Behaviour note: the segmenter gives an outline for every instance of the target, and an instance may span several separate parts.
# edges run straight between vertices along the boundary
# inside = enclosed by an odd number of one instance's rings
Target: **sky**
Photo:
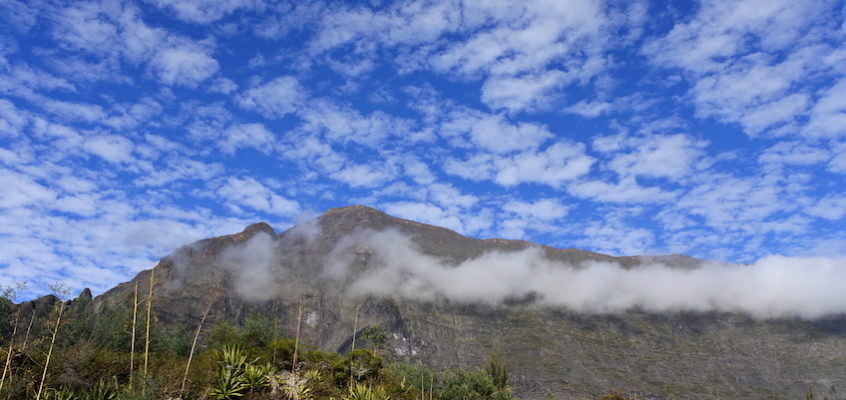
[[[0,253],[0,286],[28,282],[19,300],[43,294],[57,281],[75,293],[88,286],[97,294],[147,268],[179,246],[206,237],[240,232],[248,223],[268,221],[278,232],[333,207],[364,204],[397,216],[446,227],[472,237],[522,239],[562,248],[573,247],[617,255],[680,253],[711,260],[748,263],[769,256],[836,257],[846,255],[846,2],[825,0],[603,1],[320,1],[186,0],[94,1],[0,0]]]

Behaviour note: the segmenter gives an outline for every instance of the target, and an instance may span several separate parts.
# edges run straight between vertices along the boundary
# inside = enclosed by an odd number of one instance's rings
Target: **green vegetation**
[[[388,336],[380,326],[366,327],[360,334],[361,346],[346,354],[326,352],[291,338],[276,339],[279,323],[257,313],[248,314],[239,324],[220,318],[209,324],[192,350],[199,327],[157,323],[153,316],[148,332],[147,305],[143,299],[133,302],[131,298],[125,304],[102,308],[97,313],[83,312],[76,302],[68,307],[65,302],[51,300],[39,304],[38,318],[32,310],[12,312],[11,302],[3,303],[2,361],[8,360],[0,400],[138,400],[169,399],[274,400],[508,400],[512,398],[506,366],[493,357],[485,368],[437,371],[422,365],[389,362],[378,355]],[[31,320],[37,321],[29,330],[27,324]]]

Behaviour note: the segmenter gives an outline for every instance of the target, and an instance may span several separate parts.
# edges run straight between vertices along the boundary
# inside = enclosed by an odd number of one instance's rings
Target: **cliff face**
[[[537,246],[523,241],[471,239],[442,228],[395,218],[369,208],[356,206],[330,210],[312,224],[303,225],[277,235],[268,224],[255,224],[237,234],[203,240],[175,251],[156,266],[154,311],[161,324],[178,323],[194,326],[209,303],[213,302],[210,325],[221,319],[239,320],[256,311],[278,318],[284,334],[293,336],[299,307],[303,311],[302,333],[304,341],[327,350],[348,351],[355,329],[359,335],[366,328],[378,325],[388,334],[382,352],[397,360],[420,362],[441,368],[479,365],[494,353],[507,362],[519,397],[540,398],[550,391],[557,398],[585,398],[620,387],[660,398],[800,398],[810,386],[846,391],[846,318],[810,322],[797,320],[757,321],[743,315],[722,313],[655,314],[636,311],[613,315],[588,315],[538,305],[530,296],[495,304],[454,302],[444,298],[411,299],[393,294],[378,296],[355,295],[348,290],[349,277],[338,279],[329,277],[327,265],[337,261],[339,248],[344,248],[343,261],[353,273],[369,269],[378,261],[371,247],[347,240],[363,230],[378,231],[393,230],[411,239],[420,252],[453,265],[492,251],[512,252]],[[692,268],[700,262],[684,256],[648,257],[615,257],[573,249],[540,248],[546,258],[576,265],[587,260],[614,262],[628,269],[644,261],[665,263],[681,268]],[[91,312],[131,301],[136,283],[145,294],[153,271],[149,270],[93,299],[76,300]]]

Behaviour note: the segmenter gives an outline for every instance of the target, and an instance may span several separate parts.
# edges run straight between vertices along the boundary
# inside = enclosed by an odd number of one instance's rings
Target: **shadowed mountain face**
[[[327,350],[349,351],[354,333],[378,324],[388,335],[381,353],[399,361],[420,362],[441,368],[478,366],[494,353],[508,364],[518,397],[539,398],[550,392],[557,398],[587,398],[619,388],[658,398],[800,398],[810,386],[820,391],[846,391],[846,320],[842,317],[808,321],[790,318],[757,320],[745,315],[712,311],[656,313],[635,310],[613,313],[586,313],[552,305],[544,299],[552,293],[517,292],[492,298],[485,295],[486,290],[495,291],[500,282],[441,282],[441,291],[432,288],[441,277],[451,277],[449,269],[472,260],[496,260],[518,252],[535,252],[540,258],[578,269],[589,263],[611,263],[627,270],[645,263],[662,263],[673,269],[690,270],[698,268],[702,262],[683,256],[617,257],[573,249],[554,249],[520,241],[471,239],[445,229],[392,217],[371,208],[357,206],[330,210],[317,219],[277,235],[268,224],[254,224],[237,234],[202,240],[173,252],[155,267],[154,312],[160,323],[195,326],[206,307],[213,301],[210,325],[222,319],[239,320],[256,311],[279,319],[283,333],[293,337],[299,306],[302,310],[302,333],[305,342]],[[143,292],[149,285],[152,269],[92,300],[89,295],[74,302],[93,312],[131,301],[136,282]],[[440,268],[447,272],[426,281],[414,275],[415,268]],[[461,291],[482,293],[477,297],[450,296],[451,285],[463,284]],[[405,263],[408,268],[393,270],[379,267],[389,263]],[[470,267],[485,269],[478,261]]]

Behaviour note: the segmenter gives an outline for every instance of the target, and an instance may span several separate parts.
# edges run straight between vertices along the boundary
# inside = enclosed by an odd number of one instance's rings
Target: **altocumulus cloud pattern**
[[[0,284],[29,281],[28,297],[45,292],[48,283],[61,280],[75,290],[88,286],[99,292],[145,268],[177,246],[204,237],[240,231],[246,224],[262,219],[281,229],[334,205],[367,204],[397,216],[448,227],[470,236],[520,238],[560,247],[576,247],[615,254],[680,253],[719,261],[750,262],[769,255],[830,257],[846,255],[846,87],[846,6],[841,0],[744,0],[687,2],[611,1],[412,1],[380,2],[209,0],[90,1],[0,0],[0,263]]]

